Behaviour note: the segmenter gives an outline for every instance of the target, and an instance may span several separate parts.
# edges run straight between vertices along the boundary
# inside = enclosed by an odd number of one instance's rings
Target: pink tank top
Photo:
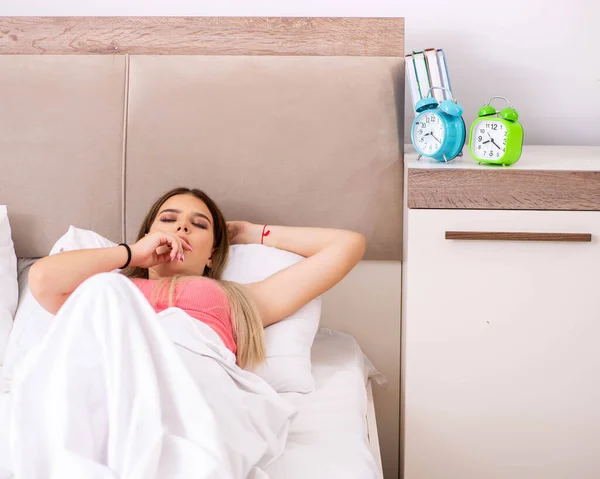
[[[179,280],[175,287],[173,306],[181,309],[191,316],[212,328],[222,340],[226,347],[235,354],[237,350],[235,341],[229,301],[226,294],[215,281],[208,278],[198,277]],[[157,280],[139,279],[131,279],[145,296],[157,313],[169,308],[169,282],[163,287],[157,286],[163,291],[152,291],[157,284]]]

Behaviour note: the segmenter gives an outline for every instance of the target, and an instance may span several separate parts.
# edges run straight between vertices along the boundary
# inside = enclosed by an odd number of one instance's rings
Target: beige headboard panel
[[[111,238],[121,238],[121,173],[123,141],[123,109],[125,89],[124,77],[126,64],[124,56],[14,56],[0,55],[0,172],[0,204],[7,204],[18,256],[45,256],[52,245],[66,230],[71,223],[95,230]]]
[[[136,56],[131,58],[127,158],[126,220],[128,241],[134,239],[143,216],[158,192],[180,185],[203,188],[221,204],[227,218],[248,220],[261,223],[349,228],[363,232],[368,238],[369,259],[399,259],[401,252],[401,180],[400,143],[397,120],[401,99],[396,90],[403,80],[403,64],[395,58],[349,57],[201,56]]]
[[[97,231],[115,241],[133,239],[143,214],[156,197],[171,186],[184,185],[205,189],[223,208],[227,217],[274,224],[331,226],[359,230],[369,238],[366,259],[399,260],[401,255],[403,91],[403,19],[181,18],[89,18],[0,18],[0,150],[0,204],[7,204],[19,256],[43,256],[70,224]]]

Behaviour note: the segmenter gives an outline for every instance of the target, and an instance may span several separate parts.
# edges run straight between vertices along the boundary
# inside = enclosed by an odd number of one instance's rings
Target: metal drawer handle
[[[445,231],[445,240],[465,240],[488,241],[532,241],[555,242],[592,242],[592,235],[587,233],[546,233],[524,232],[488,232],[466,231]]]

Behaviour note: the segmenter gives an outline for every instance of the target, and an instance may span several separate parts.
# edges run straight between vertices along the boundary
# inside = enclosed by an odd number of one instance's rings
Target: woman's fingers
[[[157,264],[170,262],[171,261],[169,252],[168,252],[158,255],[157,256]]]
[[[192,251],[192,247],[187,238],[180,237],[174,234],[165,232],[155,232],[156,236],[154,240],[158,243],[154,251],[155,256],[157,261],[163,262],[176,261],[174,260],[184,261],[184,251]]]
[[[184,250],[187,249],[191,250],[191,247],[188,241],[175,235],[172,235],[172,240],[171,244],[172,248],[171,253],[171,261],[175,260],[184,261]]]
[[[181,256],[181,240],[177,237],[173,236],[172,238],[171,236],[171,243],[170,243],[172,248],[170,258],[171,256],[171,261],[175,260],[176,259],[180,260]]]
[[[159,261],[164,258],[165,262],[169,261],[173,261],[178,255],[181,249],[180,240],[179,238],[171,234],[162,232],[158,240],[160,245],[155,249],[155,253]]]
[[[183,249],[186,250],[193,251],[188,239],[186,238],[177,237],[179,238],[182,244]]]

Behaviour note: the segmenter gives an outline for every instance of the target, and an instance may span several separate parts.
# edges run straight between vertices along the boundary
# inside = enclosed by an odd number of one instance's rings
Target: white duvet
[[[263,470],[283,453],[290,421],[296,410],[259,377],[236,366],[235,359],[212,330],[174,307],[157,315],[137,288],[127,279],[117,274],[108,273],[92,277],[81,285],[60,310],[43,342],[30,353],[9,384],[4,384],[3,407],[9,426],[2,431],[0,456],[11,462],[0,466],[12,471],[15,479],[52,478],[116,479],[193,478],[268,478]]]

